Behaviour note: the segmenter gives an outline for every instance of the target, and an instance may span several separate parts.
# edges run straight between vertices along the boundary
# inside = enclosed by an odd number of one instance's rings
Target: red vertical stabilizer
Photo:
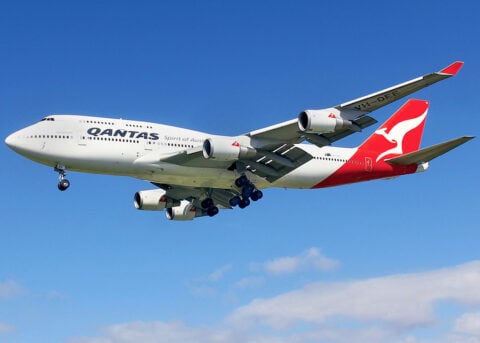
[[[396,156],[415,151],[419,149],[429,105],[429,101],[412,99],[408,101],[363,143],[360,145],[359,150],[371,153],[376,157],[376,162],[387,158]]]

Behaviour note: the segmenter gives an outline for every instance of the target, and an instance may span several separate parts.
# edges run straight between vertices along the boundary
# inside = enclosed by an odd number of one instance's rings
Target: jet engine
[[[332,109],[323,109],[321,110],[306,110],[300,113],[298,117],[298,125],[301,131],[308,133],[328,133],[333,132],[340,129],[352,127],[352,122],[348,120],[341,118],[339,114],[333,113]]]
[[[179,206],[168,208],[167,207],[166,214],[166,218],[170,220],[193,220],[196,216],[196,208],[193,204],[192,202],[186,200],[182,200]]]
[[[206,139],[203,143],[203,156],[207,159],[212,159],[220,161],[233,161],[244,158],[253,158],[256,154],[256,150],[251,147],[243,146],[233,137],[215,137]]]
[[[156,189],[150,190],[136,192],[134,196],[134,205],[136,209],[143,210],[161,210],[175,206],[180,205],[180,202],[167,197],[167,192],[162,189]]]

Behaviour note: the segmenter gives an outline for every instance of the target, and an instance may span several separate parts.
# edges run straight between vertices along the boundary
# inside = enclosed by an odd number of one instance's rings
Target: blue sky
[[[203,218],[190,222],[169,222],[162,213],[146,213],[133,209],[133,193],[150,188],[149,183],[129,178],[70,173],[71,189],[62,193],[56,189],[57,175],[47,167],[30,162],[1,145],[2,224],[0,230],[0,343],[64,342],[69,343],[198,342],[480,342],[480,293],[478,148],[478,138],[431,163],[429,172],[400,178],[316,191],[268,189],[262,201],[244,210],[224,211],[213,219]],[[405,1],[400,3],[377,1],[301,1],[225,2],[221,1],[123,2],[36,2],[15,1],[0,4],[0,114],[2,138],[50,113],[76,113],[160,122],[220,134],[239,134],[296,117],[302,109],[329,107],[439,69],[458,59],[466,62],[459,75],[414,94],[431,102],[423,143],[423,147],[465,134],[478,135],[478,82],[480,75],[478,5],[472,2]],[[399,101],[373,113],[380,123],[402,105]],[[370,130],[336,143],[341,146],[355,146],[369,135]]]

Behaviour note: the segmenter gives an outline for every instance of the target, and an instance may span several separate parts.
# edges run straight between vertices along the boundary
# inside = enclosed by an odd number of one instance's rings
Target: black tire
[[[244,175],[241,176],[235,180],[235,185],[238,187],[242,187],[248,183],[248,178]]]
[[[218,214],[219,212],[219,211],[218,207],[214,206],[213,206],[209,208],[208,208],[207,212],[208,216],[212,217]]]
[[[229,201],[230,206],[234,207],[238,205],[241,200],[242,199],[238,196],[234,196],[236,197],[231,198]]]
[[[250,205],[250,200],[247,198],[243,199],[239,202],[239,207],[242,209]]]
[[[211,198],[207,198],[205,199],[201,202],[201,204],[202,208],[207,209],[213,206],[214,204],[212,199]]]
[[[69,188],[70,184],[70,183],[67,179],[64,179],[60,180],[58,184],[58,188],[60,191],[64,191]]]
[[[250,197],[254,191],[255,189],[253,185],[249,184],[250,185],[245,185],[242,190],[242,198],[246,199]]]
[[[250,198],[251,198],[252,201],[256,201],[260,200],[263,196],[263,192],[259,190],[255,190],[252,194]]]

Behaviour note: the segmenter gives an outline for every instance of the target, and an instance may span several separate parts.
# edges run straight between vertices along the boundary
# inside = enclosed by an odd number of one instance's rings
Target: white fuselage
[[[238,172],[222,168],[198,168],[186,167],[160,161],[160,157],[195,148],[201,149],[205,139],[214,136],[206,133],[153,123],[118,119],[70,115],[51,115],[41,121],[18,131],[9,136],[6,141],[12,149],[30,159],[43,164],[54,167],[58,165],[63,166],[68,170],[93,173],[129,176],[154,182],[195,187],[234,188],[234,180],[239,176]],[[310,144],[299,144],[298,147],[310,153],[314,158],[290,173],[271,183],[253,174],[248,175],[258,188],[274,187],[297,188],[311,188],[333,173],[355,153],[356,149],[327,147],[319,148]],[[143,163],[149,159],[153,163]],[[328,159],[321,157],[329,155]]]

